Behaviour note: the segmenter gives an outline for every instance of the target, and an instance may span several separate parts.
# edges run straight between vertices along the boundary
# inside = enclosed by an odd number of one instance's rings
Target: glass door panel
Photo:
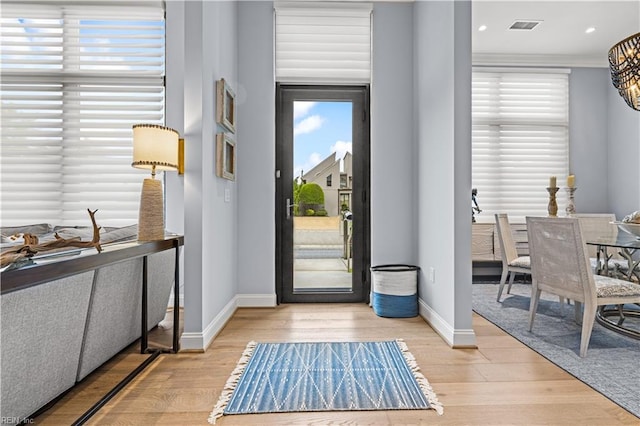
[[[351,246],[352,216],[350,203],[352,190],[352,128],[353,102],[309,101],[294,101],[293,141],[293,196],[294,256],[293,291],[352,291]]]
[[[276,199],[276,235],[277,253],[276,265],[278,301],[320,302],[362,301],[368,293],[369,238],[368,233],[369,213],[367,195],[369,180],[369,143],[367,105],[369,87],[304,86],[291,86],[277,85],[277,145],[276,160],[278,181]]]

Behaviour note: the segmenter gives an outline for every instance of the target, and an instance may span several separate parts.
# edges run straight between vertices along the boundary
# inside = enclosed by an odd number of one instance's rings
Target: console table
[[[184,243],[183,236],[169,235],[161,241],[115,243],[104,245],[102,254],[92,249],[72,249],[68,252],[44,255],[17,269],[6,270],[1,273],[2,315],[2,418],[13,419],[17,423],[30,423],[32,418],[47,409],[71,388],[94,370],[134,341],[140,338],[140,353],[151,355],[74,423],[83,424],[162,353],[176,353],[179,349],[179,252]],[[173,340],[171,348],[151,348],[148,344],[148,332],[164,318],[172,286],[174,294],[173,321]]]

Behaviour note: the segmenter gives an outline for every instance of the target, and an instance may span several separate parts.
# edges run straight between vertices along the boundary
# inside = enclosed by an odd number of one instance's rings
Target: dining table
[[[634,254],[640,251],[640,238],[625,232],[619,232],[615,235],[605,236],[587,239],[586,244],[596,246],[597,250],[597,264],[596,273],[603,275],[610,275],[626,279],[630,281],[635,281],[640,283],[640,259]],[[626,260],[626,264],[624,268],[612,267],[610,261],[612,254],[612,250],[617,252],[622,258]]]
[[[640,285],[640,256],[636,255],[640,252],[640,238],[622,231],[614,235],[586,239],[585,243],[597,247],[597,254],[596,273],[630,281]],[[637,303],[632,305],[608,305],[599,307],[596,314],[596,321],[605,327],[624,335],[640,340],[640,307]],[[623,258],[616,262],[610,262],[615,251]],[[636,319],[639,321],[626,321],[630,318]]]

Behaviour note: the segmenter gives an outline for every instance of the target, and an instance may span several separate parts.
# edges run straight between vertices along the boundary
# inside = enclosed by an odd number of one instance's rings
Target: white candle
[[[551,188],[555,188],[556,186],[556,176],[551,176],[549,180],[549,187]]]
[[[575,186],[575,175],[569,175],[567,178],[567,187],[572,188]]]

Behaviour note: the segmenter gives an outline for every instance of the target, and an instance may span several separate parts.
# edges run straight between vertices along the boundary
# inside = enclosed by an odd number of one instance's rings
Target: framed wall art
[[[216,136],[216,176],[231,180],[235,180],[236,166],[236,161],[235,142],[228,133],[218,133]]]
[[[235,94],[223,78],[216,82],[216,119],[217,123],[225,127],[230,133],[235,133],[236,115]]]

